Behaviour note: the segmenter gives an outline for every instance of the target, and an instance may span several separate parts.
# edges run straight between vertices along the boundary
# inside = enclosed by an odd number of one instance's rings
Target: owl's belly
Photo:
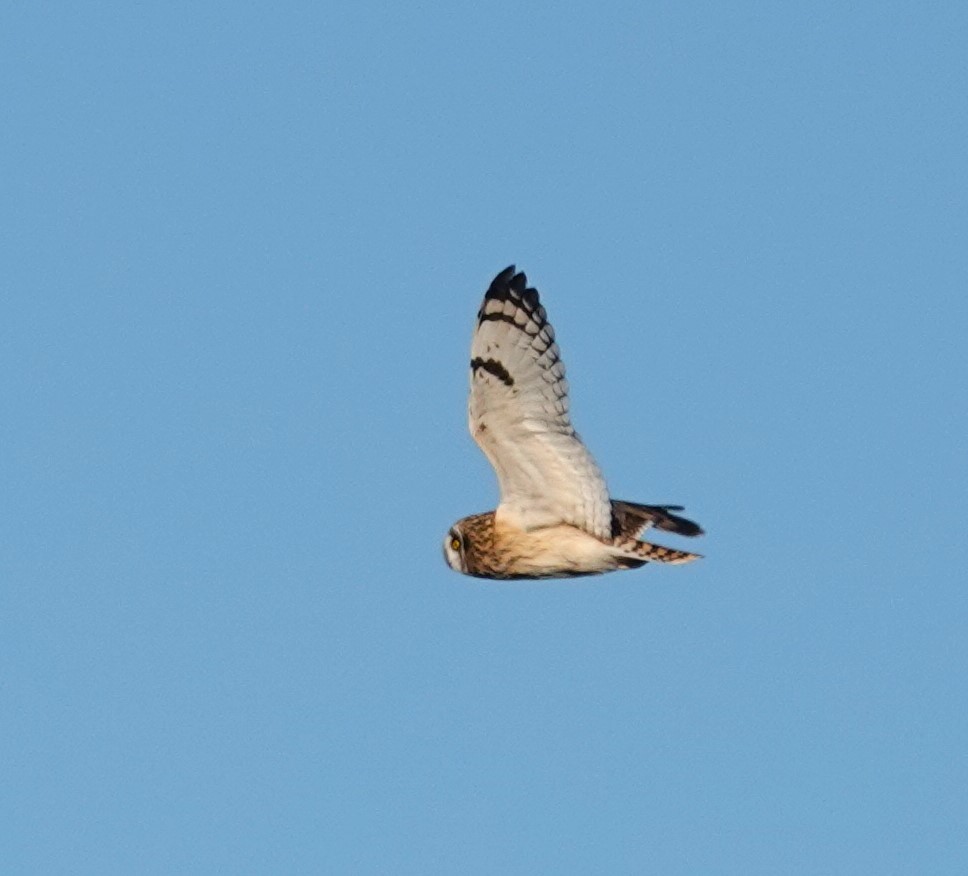
[[[622,558],[615,548],[579,529],[568,525],[560,525],[526,532],[497,529],[495,533],[495,546],[503,555],[507,577],[526,577],[530,578],[574,576],[596,574],[623,568]]]

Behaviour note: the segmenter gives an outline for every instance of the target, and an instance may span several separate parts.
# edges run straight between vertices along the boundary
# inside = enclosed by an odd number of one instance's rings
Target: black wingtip
[[[523,301],[527,309],[533,312],[538,310],[540,302],[537,290],[528,286],[526,273],[517,271],[516,266],[512,264],[499,273],[491,283],[485,295],[485,300],[492,299],[503,301],[511,299]]]
[[[651,525],[658,529],[685,536],[694,537],[705,534],[703,528],[693,521],[670,512],[684,510],[682,506],[670,505],[645,505],[613,500],[613,534],[618,534],[630,526],[638,527]]]
[[[661,513],[655,524],[657,528],[691,537],[701,536],[705,534],[701,526],[693,521],[670,512],[677,511],[684,511],[685,507],[678,505],[661,505],[653,507]]]
[[[523,274],[518,274],[515,265],[512,264],[499,273],[492,281],[486,294],[486,297],[502,299],[506,299],[510,289],[515,287],[518,277],[525,279]]]
[[[702,527],[692,521],[682,519],[677,517],[677,521],[681,521],[676,528],[671,530],[672,532],[691,537],[703,536],[705,532]]]

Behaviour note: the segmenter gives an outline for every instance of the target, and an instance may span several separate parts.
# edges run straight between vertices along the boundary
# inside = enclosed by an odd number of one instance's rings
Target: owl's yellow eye
[[[456,537],[451,540],[451,546],[454,551],[459,551],[461,546],[461,541]]]

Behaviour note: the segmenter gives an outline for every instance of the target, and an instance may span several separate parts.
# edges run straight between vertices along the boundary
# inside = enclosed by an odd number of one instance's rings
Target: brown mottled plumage
[[[536,289],[527,287],[526,277],[511,266],[496,277],[484,297],[473,340],[470,365],[471,387],[469,414],[471,432],[495,469],[501,486],[501,502],[497,510],[464,518],[453,525],[444,543],[445,561],[456,571],[487,579],[571,577],[639,567],[649,561],[678,565],[698,559],[699,555],[637,540],[650,527],[687,536],[702,535],[700,526],[672,512],[684,510],[679,506],[638,504],[610,499],[601,472],[571,425],[564,366]]]

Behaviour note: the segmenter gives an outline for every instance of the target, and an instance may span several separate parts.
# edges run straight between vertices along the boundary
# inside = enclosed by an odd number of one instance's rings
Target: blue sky
[[[823,3],[367,4],[17,4],[0,14],[0,212],[4,293],[0,321],[0,734],[3,873],[962,874],[968,866],[968,553],[961,525],[968,494],[968,148],[968,9],[962,3]],[[490,277],[514,261],[542,292],[569,368],[575,422],[621,499],[683,503],[705,527],[704,562],[561,583],[490,583],[457,576],[443,565],[440,543],[453,519],[495,506],[496,481],[465,430],[466,368],[473,318]]]

